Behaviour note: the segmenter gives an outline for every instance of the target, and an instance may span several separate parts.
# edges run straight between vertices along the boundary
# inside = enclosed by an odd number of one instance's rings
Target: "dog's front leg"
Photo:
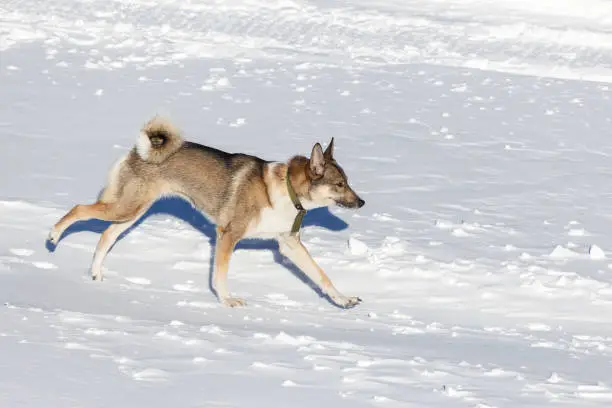
[[[325,273],[316,263],[300,240],[298,236],[290,235],[281,235],[278,239],[280,252],[289,259],[308,276],[309,279],[314,283],[326,294],[330,297],[333,302],[342,307],[348,308],[356,305],[362,301],[357,297],[349,297],[345,296],[336,289],[329,278]]]
[[[219,226],[217,229],[217,236],[215,250],[213,285],[214,289],[219,300],[224,305],[232,307],[242,306],[246,305],[246,301],[240,298],[231,297],[227,285],[227,274],[229,266],[229,261],[235,246],[238,241],[231,232],[222,230]]]

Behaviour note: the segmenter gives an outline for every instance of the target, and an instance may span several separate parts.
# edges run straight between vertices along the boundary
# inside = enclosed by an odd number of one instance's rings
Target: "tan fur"
[[[297,212],[288,195],[286,180],[288,168],[292,186],[303,206],[308,209],[337,203],[354,208],[362,206],[363,202],[348,185],[346,176],[333,158],[333,141],[324,153],[317,142],[310,158],[296,155],[286,163],[266,162],[256,157],[242,154],[231,154],[184,140],[178,130],[166,120],[155,117],[143,127],[135,148],[118,160],[110,170],[106,187],[96,203],[89,205],[77,205],[57,222],[49,234],[49,240],[56,245],[67,228],[75,222],[95,218],[113,222],[100,238],[92,264],[92,279],[102,279],[102,262],[117,238],[137,221],[158,198],[167,195],[180,196],[189,201],[217,226],[213,285],[221,302],[229,306],[245,305],[243,300],[231,297],[227,285],[227,274],[231,255],[238,241],[246,237],[264,237],[275,238],[280,242],[280,251],[293,262],[337,304],[348,308],[360,302],[358,298],[345,296],[338,292],[322,269],[317,265],[297,236],[288,234]]]

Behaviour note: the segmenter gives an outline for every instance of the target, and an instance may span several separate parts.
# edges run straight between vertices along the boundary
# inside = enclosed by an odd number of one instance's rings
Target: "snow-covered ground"
[[[364,407],[609,407],[612,403],[612,263],[611,210],[612,162],[612,2],[600,0],[530,1],[292,0],[113,0],[13,0],[0,3],[0,372],[0,407]],[[113,161],[133,145],[141,125],[155,113],[167,114],[193,141],[282,161],[335,136],[337,157],[367,205],[360,210],[316,210],[308,214],[303,235],[307,247],[343,293],[362,297],[364,303],[351,310],[339,310],[318,295],[279,254],[273,241],[250,241],[240,244],[230,265],[229,288],[249,301],[247,308],[231,309],[219,305],[209,289],[212,225],[179,199],[159,202],[142,223],[119,242],[108,257],[104,282],[92,282],[87,268],[104,222],[92,221],[76,225],[53,252],[44,242],[50,226],[74,204],[93,202]]]

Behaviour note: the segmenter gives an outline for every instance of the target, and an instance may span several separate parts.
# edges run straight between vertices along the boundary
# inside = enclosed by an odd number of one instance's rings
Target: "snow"
[[[357,238],[353,237],[350,237],[348,241],[348,248],[351,254],[356,255],[364,255],[368,253],[369,249],[367,245],[362,241]]]
[[[612,4],[601,0],[532,1],[410,0],[235,0],[137,1],[22,0],[0,4],[0,229],[0,407],[309,407],[545,407],[549,406],[608,407],[612,402],[612,289],[610,193],[612,45]],[[93,283],[88,270],[95,244],[107,224],[93,220],[73,226],[56,248],[44,245],[50,226],[75,204],[94,201],[113,163],[136,142],[141,125],[156,113],[169,116],[192,141],[281,161],[335,137],[336,156],[367,205],[357,211],[337,208],[309,211],[302,234],[305,245],[341,292],[364,300],[352,310],[340,310],[318,295],[271,241],[245,241],[239,245],[230,264],[229,287],[249,304],[232,310],[219,304],[208,287],[214,227],[178,198],[162,200],[113,249],[105,263],[105,281]]]
[[[594,244],[590,246],[589,250],[589,254],[592,259],[597,260],[605,259],[606,257],[605,252],[598,246]]]

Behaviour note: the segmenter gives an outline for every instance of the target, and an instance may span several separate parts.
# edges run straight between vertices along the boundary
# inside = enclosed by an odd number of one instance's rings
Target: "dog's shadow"
[[[163,214],[173,216],[187,223],[208,237],[210,245],[209,288],[216,295],[213,285],[214,258],[216,238],[216,230],[214,225],[188,202],[183,199],[171,197],[160,199],[131,227],[117,238],[117,242],[121,241],[131,231],[151,216]],[[257,250],[269,250],[273,252],[275,262],[287,268],[297,278],[312,288],[320,297],[324,297],[331,301],[328,296],[321,291],[319,287],[309,280],[302,271],[280,253],[278,244],[276,240],[244,239],[237,244],[236,249]],[[314,226],[321,227],[333,231],[341,231],[348,227],[347,223],[330,212],[326,206],[308,211],[303,221],[302,227]],[[60,241],[72,234],[84,231],[102,233],[111,223],[99,220],[79,221],[70,226],[60,238]],[[53,252],[56,246],[47,241],[46,245],[48,250]]]

